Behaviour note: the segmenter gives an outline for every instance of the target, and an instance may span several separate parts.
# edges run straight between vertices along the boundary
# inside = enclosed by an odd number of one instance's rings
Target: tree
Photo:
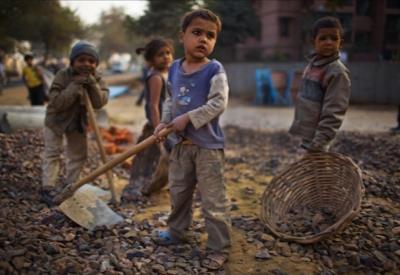
[[[156,35],[174,39],[178,55],[182,54],[182,50],[177,42],[177,38],[180,30],[180,21],[183,15],[195,7],[202,7],[209,8],[220,16],[223,23],[223,29],[218,39],[215,55],[224,59],[223,52],[230,51],[238,43],[243,42],[248,36],[257,36],[260,29],[259,21],[251,5],[251,1],[247,0],[238,0],[234,1],[230,0],[173,0],[167,1],[149,0],[148,8],[143,16],[136,20],[128,19],[129,29],[134,29],[136,32],[148,37]]]
[[[221,17],[222,25],[222,31],[218,38],[218,39],[214,55],[223,60],[228,59],[230,60],[235,58],[235,45],[244,41],[249,37],[259,37],[260,27],[260,22],[249,0],[238,0],[234,1],[228,0],[205,0],[203,6],[211,10]]]
[[[153,0],[149,0],[148,8],[143,16],[136,20],[130,17],[127,18],[127,26],[129,30],[148,38],[158,36],[171,39],[175,41],[175,51],[178,56],[181,55],[183,51],[178,42],[178,36],[180,29],[180,19],[185,13],[191,10],[196,3],[196,0],[171,0],[167,1]]]
[[[102,12],[100,19],[100,23],[94,27],[95,31],[99,34],[99,45],[100,55],[104,58],[108,57],[113,51],[122,52],[132,52],[132,45],[130,45],[125,26],[125,21],[126,15],[122,7],[114,7],[106,12]]]
[[[328,0],[327,3],[328,10],[329,10],[334,13],[336,13],[337,9],[342,8],[344,6],[345,2],[345,0]]]
[[[255,37],[259,36],[260,27],[260,23],[256,14],[255,13],[250,1],[246,0],[238,0],[234,1],[228,0],[204,0],[205,6],[220,16],[223,27],[222,31],[218,39],[218,44],[222,46],[228,46],[239,43],[244,42],[247,37]]]
[[[43,11],[52,16],[42,16],[41,20],[38,21],[38,32],[36,37],[38,41],[42,41],[46,54],[52,51],[64,51],[69,49],[74,38],[82,37],[83,33],[83,26],[80,19],[73,11],[68,8],[61,7],[58,1],[38,1],[40,2],[44,2],[46,6]]]
[[[179,32],[180,19],[186,12],[190,11],[195,2],[194,0],[185,0],[187,1],[177,0],[164,1],[154,0],[149,0],[148,10],[147,8],[144,15],[140,17],[137,23],[136,27],[138,32],[146,36],[154,36],[152,35],[166,36],[170,38],[176,38]]]
[[[123,7],[114,7],[107,11],[102,13],[100,17],[99,23],[88,26],[85,32],[85,37],[99,45],[99,49],[101,58],[106,59],[114,52],[126,52],[131,53],[138,47],[142,47],[146,40],[144,36],[136,31],[137,19],[126,14]]]
[[[83,30],[83,26],[78,16],[73,11],[68,8],[61,6],[59,0],[42,1],[36,0],[2,0],[0,3],[0,35],[3,41],[28,40],[36,44],[42,45],[46,53],[53,51],[61,51],[69,48],[73,39],[81,35]]]

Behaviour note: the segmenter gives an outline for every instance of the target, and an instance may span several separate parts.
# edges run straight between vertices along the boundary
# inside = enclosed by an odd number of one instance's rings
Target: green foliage
[[[234,1],[230,0],[204,0],[204,6],[208,8],[220,16],[222,23],[222,31],[218,39],[218,45],[225,46],[231,46],[245,41],[246,37],[259,37],[260,27],[260,23],[258,17],[255,13],[250,0],[238,0]]]
[[[58,1],[51,1],[50,3],[47,1],[41,1],[43,2],[47,2],[47,14],[52,16],[42,16],[41,20],[38,21],[38,39],[44,43],[46,52],[48,52],[51,50],[61,51],[69,48],[73,39],[82,36],[83,32],[83,27],[81,22],[79,18],[69,8],[65,8],[61,7]]]
[[[327,2],[328,10],[330,10],[332,12],[336,12],[337,9],[343,7],[346,1],[344,0],[328,0]]]
[[[99,39],[99,46],[100,54],[103,58],[107,58],[111,53],[115,51],[120,52],[131,52],[131,46],[126,32],[125,31],[125,19],[126,15],[123,8],[119,7],[114,7],[108,11],[101,14],[99,24],[94,27],[95,32],[98,33]]]
[[[80,20],[71,9],[60,6],[59,0],[50,0],[46,1],[34,0],[2,0],[0,3],[0,36],[6,40],[28,40],[34,43],[43,45],[46,53],[53,52],[62,51],[70,47],[72,40],[82,34],[83,26]]]
[[[136,31],[146,36],[162,36],[170,38],[177,38],[179,32],[180,22],[181,17],[187,12],[191,10],[196,1],[192,0],[173,0],[165,1],[153,0],[149,0],[148,8],[143,16],[141,16],[135,25]]]
[[[0,2],[0,35],[2,38],[6,37],[10,37],[19,38],[24,35],[23,33],[29,34],[28,29],[31,29],[31,26],[25,26],[29,20],[30,14],[28,11],[35,8],[35,1],[20,1],[4,0]]]
[[[97,41],[99,46],[100,55],[102,59],[106,59],[114,52],[124,52],[133,53],[134,49],[144,44],[144,37],[136,32],[134,26],[137,20],[134,18],[126,14],[123,7],[114,7],[109,10],[102,13],[98,23],[88,26],[85,31],[85,38],[91,41]]]
[[[171,0],[167,1],[153,0],[149,0],[148,8],[143,16],[136,20],[133,18],[128,16],[126,23],[127,28],[129,32],[134,33],[142,37],[146,37],[148,40],[153,37],[159,36],[171,39],[175,42],[175,55],[180,56],[184,53],[178,41],[178,36],[180,29],[180,21],[182,17],[186,12],[190,11],[195,4],[197,0]]]
[[[246,38],[251,37],[259,37],[260,29],[260,24],[258,16],[256,15],[252,6],[251,1],[247,0],[238,0],[234,1],[228,0],[205,0],[203,6],[213,11],[221,18],[222,24],[222,30],[218,38],[217,44],[215,48],[213,56],[223,61],[228,61],[234,59],[236,55],[235,50],[235,46],[239,43],[245,42]]]
[[[237,43],[244,42],[247,37],[252,36],[259,36],[260,26],[258,18],[255,14],[250,1],[246,0],[171,0],[167,1],[149,0],[148,8],[143,16],[136,20],[128,17],[127,28],[146,37],[161,36],[174,39],[176,42],[180,29],[180,20],[185,13],[196,7],[203,7],[208,8],[217,14],[221,17],[223,27],[218,39],[216,50],[214,55],[226,60],[234,56],[234,47]],[[179,44],[175,43],[177,57],[183,54]]]

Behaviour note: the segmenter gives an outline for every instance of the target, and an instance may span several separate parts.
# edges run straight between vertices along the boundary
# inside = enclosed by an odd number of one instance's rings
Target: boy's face
[[[337,53],[339,50],[342,43],[342,39],[340,35],[339,29],[335,28],[323,28],[319,29],[318,33],[314,40],[314,47],[318,56],[324,57],[328,57],[333,55]]]
[[[95,71],[97,66],[97,62],[95,58],[90,55],[85,54],[81,54],[77,56],[73,62],[72,66],[73,68],[78,74],[88,76],[86,75],[94,74]]]
[[[185,31],[180,33],[180,40],[184,47],[185,51],[185,58],[189,60],[201,61],[208,57],[212,52],[214,48],[216,41],[218,32],[217,29],[217,25],[211,21],[200,18],[194,18]]]

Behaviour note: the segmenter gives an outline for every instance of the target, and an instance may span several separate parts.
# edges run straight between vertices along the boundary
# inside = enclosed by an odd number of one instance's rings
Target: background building
[[[344,37],[345,41],[343,50],[351,61],[400,60],[400,0],[280,0],[252,0],[253,6],[261,21],[261,31],[259,39],[252,38],[247,40],[246,43],[237,46],[237,60],[300,61],[310,51],[309,34],[312,23],[318,18],[328,15],[337,16],[342,22],[345,33]]]

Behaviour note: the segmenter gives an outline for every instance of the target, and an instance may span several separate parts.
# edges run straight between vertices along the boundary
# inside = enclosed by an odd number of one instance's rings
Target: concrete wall
[[[352,90],[351,103],[380,104],[400,104],[400,64],[381,62],[370,62],[354,63],[354,62],[347,65],[351,73]],[[227,73],[230,86],[231,95],[236,96],[243,96],[251,98],[255,96],[256,83],[255,82],[255,69],[268,67],[272,70],[285,70],[292,69],[302,71],[306,63],[297,63],[223,63]]]

